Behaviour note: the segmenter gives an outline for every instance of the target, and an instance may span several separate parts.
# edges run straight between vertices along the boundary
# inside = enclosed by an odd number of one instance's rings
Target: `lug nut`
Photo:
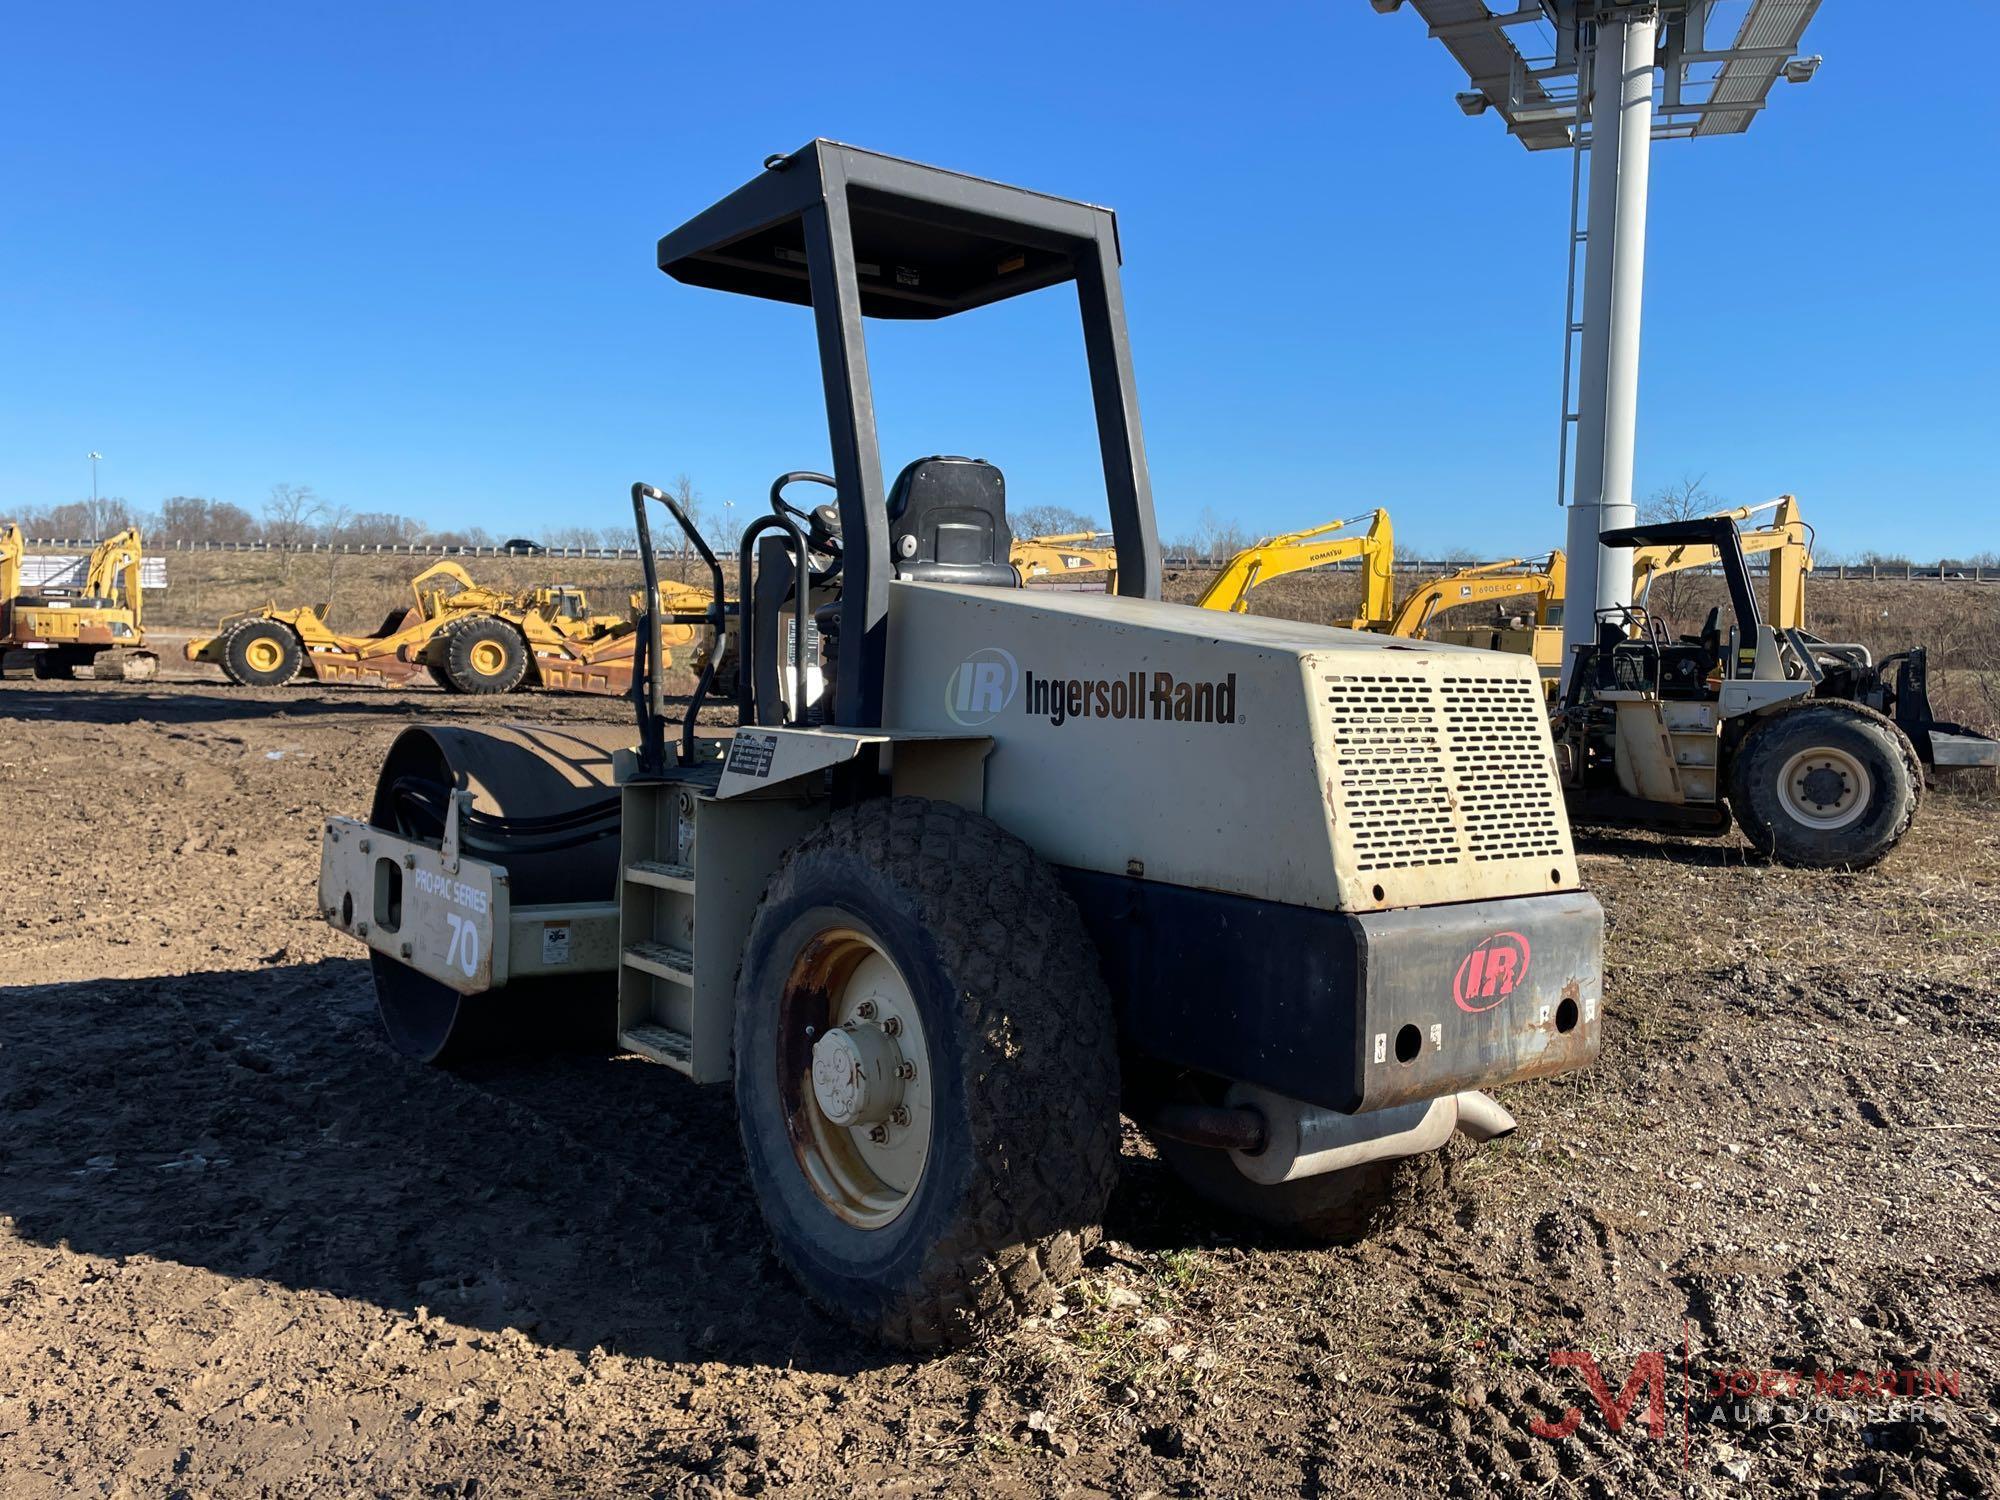
[[[884,1144],[887,1140],[887,1130],[885,1126],[878,1124],[870,1128],[869,1135],[870,1141],[876,1144]]]
[[[894,1036],[900,1035],[902,1031],[902,1024],[899,1018],[891,1016],[883,1021],[882,1028],[887,1035]]]
[[[905,1081],[913,1079],[916,1075],[916,1068],[915,1063],[906,1059],[898,1067],[898,1077]]]
[[[857,1013],[864,1020],[873,1020],[877,1013],[877,1008],[873,1000],[863,1000],[857,1008]]]
[[[910,1122],[910,1114],[906,1107],[899,1105],[892,1110],[889,1122],[898,1127],[907,1127]]]

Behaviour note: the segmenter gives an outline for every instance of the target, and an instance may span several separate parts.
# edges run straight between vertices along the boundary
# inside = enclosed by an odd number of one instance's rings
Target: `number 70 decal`
[[[454,913],[446,913],[446,919],[453,933],[446,958],[447,965],[456,965],[467,978],[473,977],[478,967],[480,952],[480,932],[476,924]]]

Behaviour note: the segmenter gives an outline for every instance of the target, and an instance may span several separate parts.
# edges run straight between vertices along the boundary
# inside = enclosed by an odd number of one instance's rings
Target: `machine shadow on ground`
[[[904,1360],[841,1329],[810,1305],[772,1255],[744,1174],[734,1111],[727,1088],[698,1088],[643,1060],[579,1054],[485,1061],[450,1073],[395,1056],[379,1038],[366,964],[334,960],[261,969],[0,989],[0,1209],[23,1240],[116,1260],[157,1259],[363,1302],[492,1332],[512,1329],[549,1348],[850,1374]],[[1157,1162],[1128,1160],[1129,1178],[1113,1205],[1106,1233],[1144,1245],[1208,1240]]]
[[[1657,833],[1622,830],[1610,827],[1577,825],[1572,834],[1577,854],[1666,863],[1699,868],[1734,868],[1749,864],[1766,864],[1769,860],[1733,835],[1702,837],[1663,830]],[[1588,871],[1584,883],[1589,884]]]
[[[414,719],[484,721],[501,718],[556,719],[579,704],[621,704],[621,699],[536,693],[473,701],[421,687],[390,690],[315,686],[311,691],[252,696],[242,691],[212,687],[195,691],[178,691],[167,685],[146,688],[112,687],[82,683],[67,691],[12,684],[0,691],[0,719],[42,724],[54,720],[113,725],[147,722],[167,724],[406,715]],[[666,700],[672,711],[683,710],[688,699],[669,695]]]

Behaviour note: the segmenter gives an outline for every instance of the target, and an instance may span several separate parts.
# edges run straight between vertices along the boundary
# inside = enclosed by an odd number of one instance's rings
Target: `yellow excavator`
[[[31,653],[37,678],[69,679],[79,667],[90,667],[97,680],[148,680],[157,674],[157,657],[143,646],[143,540],[138,528],[128,528],[99,543],[88,556],[83,583],[75,587],[22,588],[22,573],[25,549],[19,527],[10,525],[0,532],[0,657],[13,650]]]
[[[1549,681],[1560,674],[1566,555],[1558,548],[1537,564],[1519,558],[1472,566],[1419,586],[1394,613],[1371,627],[1403,637],[1432,639],[1532,655]],[[1795,496],[1787,494],[1762,504],[1716,512],[1705,518],[1741,523],[1767,511],[1775,512],[1764,526],[1739,532],[1744,556],[1767,555],[1765,616],[1778,630],[1804,628],[1804,580],[1811,566],[1810,533]],[[1634,598],[1643,608],[1656,581],[1680,572],[1719,565],[1716,547],[1701,543],[1637,547],[1632,552]],[[1434,617],[1459,607],[1517,597],[1534,599],[1533,622],[1512,620],[1477,626],[1436,626]]]
[[[1015,539],[1010,550],[1010,562],[1024,585],[1035,579],[1071,573],[1106,573],[1106,592],[1116,592],[1117,561],[1115,548],[1109,544],[1109,534],[1087,531]]]
[[[1300,532],[1268,537],[1234,555],[1196,602],[1199,608],[1248,614],[1248,596],[1254,589],[1277,578],[1357,557],[1364,559],[1362,614],[1348,624],[1361,629],[1390,616],[1393,598],[1393,530],[1387,510],[1379,509]],[[1342,534],[1362,520],[1369,523],[1366,532]]]

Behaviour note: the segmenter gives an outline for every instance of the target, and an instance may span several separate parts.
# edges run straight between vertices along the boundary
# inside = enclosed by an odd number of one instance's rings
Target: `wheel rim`
[[[507,663],[507,652],[500,643],[489,640],[482,640],[474,643],[469,653],[469,661],[473,670],[482,676],[494,677],[502,674]]]
[[[269,672],[277,669],[282,663],[283,653],[279,643],[267,636],[260,635],[252,639],[246,644],[245,661],[251,669],[260,672]]]
[[[1872,777],[1860,760],[1846,751],[1829,747],[1815,747],[1794,754],[1781,769],[1778,785],[1780,800],[1787,813],[1799,822],[1816,830],[1827,831],[1842,828],[1862,817],[1872,796]]]
[[[795,1158],[805,1181],[822,1204],[843,1221],[863,1229],[879,1230],[894,1222],[913,1200],[929,1157],[932,1117],[932,1071],[922,1019],[907,981],[873,939],[855,929],[826,930],[809,942],[791,967],[780,1008],[780,1089]]]

